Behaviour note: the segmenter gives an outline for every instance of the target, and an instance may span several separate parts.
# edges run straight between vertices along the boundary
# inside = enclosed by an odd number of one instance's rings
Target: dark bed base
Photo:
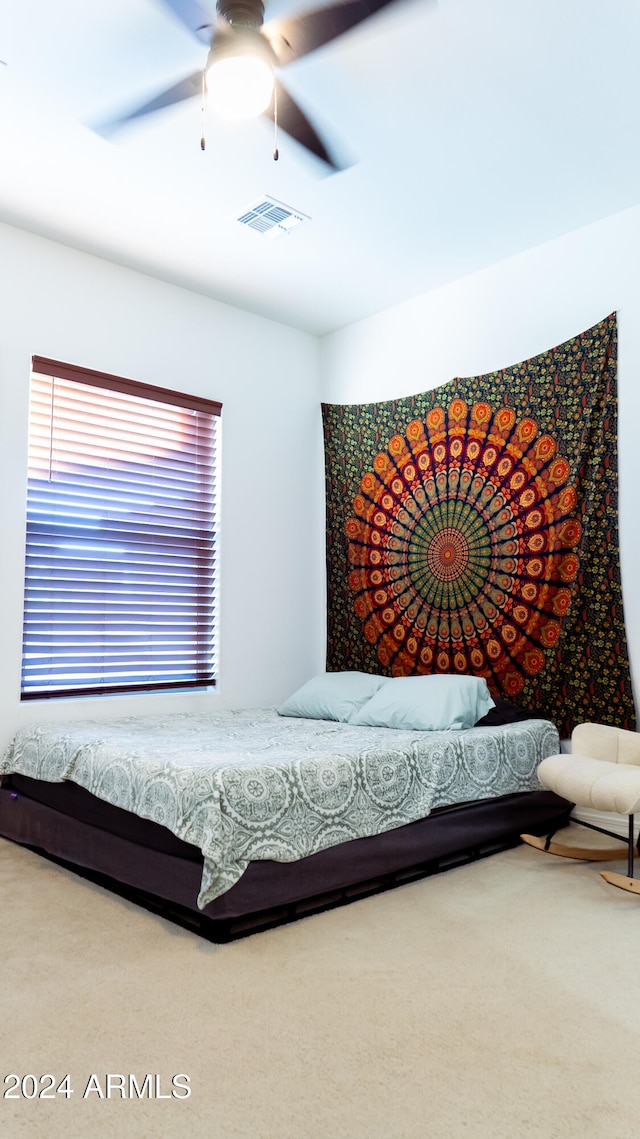
[[[225,942],[343,904],[495,853],[518,844],[521,831],[543,835],[566,824],[572,805],[548,791],[515,794],[437,809],[427,818],[371,838],[353,840],[292,863],[252,862],[239,882],[222,896],[199,911],[196,901],[200,883],[202,860],[199,850],[177,839],[164,828],[105,804],[72,784],[43,784],[16,775],[6,780],[0,791],[0,834],[45,856],[212,941]]]

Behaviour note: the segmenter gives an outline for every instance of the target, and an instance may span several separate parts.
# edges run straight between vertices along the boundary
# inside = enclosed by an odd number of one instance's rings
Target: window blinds
[[[220,404],[34,357],[31,390],[22,687],[22,699],[213,684],[215,671],[214,584],[216,457]]]

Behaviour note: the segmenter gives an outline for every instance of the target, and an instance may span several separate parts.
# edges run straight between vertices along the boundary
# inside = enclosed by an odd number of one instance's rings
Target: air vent
[[[272,198],[265,196],[236,219],[241,223],[261,234],[273,237],[287,233],[300,224],[311,219],[308,216]]]

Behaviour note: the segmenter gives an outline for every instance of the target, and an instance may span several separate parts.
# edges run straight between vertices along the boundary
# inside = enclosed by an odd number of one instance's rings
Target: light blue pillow
[[[495,705],[489,693],[485,679],[466,675],[435,674],[431,675],[391,678],[349,719],[351,724],[413,730],[449,730],[470,728]]]
[[[322,673],[311,679],[284,702],[277,710],[280,715],[285,716],[332,720],[347,722],[376,692],[389,678],[355,671],[346,672]]]

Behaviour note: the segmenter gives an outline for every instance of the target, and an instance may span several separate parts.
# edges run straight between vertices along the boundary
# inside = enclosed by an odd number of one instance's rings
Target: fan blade
[[[345,0],[343,2],[308,12],[296,17],[271,20],[263,26],[263,32],[269,40],[276,54],[279,63],[283,65],[310,53],[345,33],[396,0]]]
[[[171,10],[174,14],[192,33],[199,41],[209,46],[211,42],[217,19],[215,3],[202,5],[198,0],[162,0],[163,4]]]
[[[196,72],[140,107],[118,118],[93,127],[98,134],[108,136],[114,131],[127,123],[143,116],[201,94],[202,90],[202,72]]]
[[[277,112],[278,128],[283,130],[296,141],[336,171],[343,169],[329,153],[314,128],[280,81],[276,80]],[[273,120],[274,116],[274,101],[264,113]]]

